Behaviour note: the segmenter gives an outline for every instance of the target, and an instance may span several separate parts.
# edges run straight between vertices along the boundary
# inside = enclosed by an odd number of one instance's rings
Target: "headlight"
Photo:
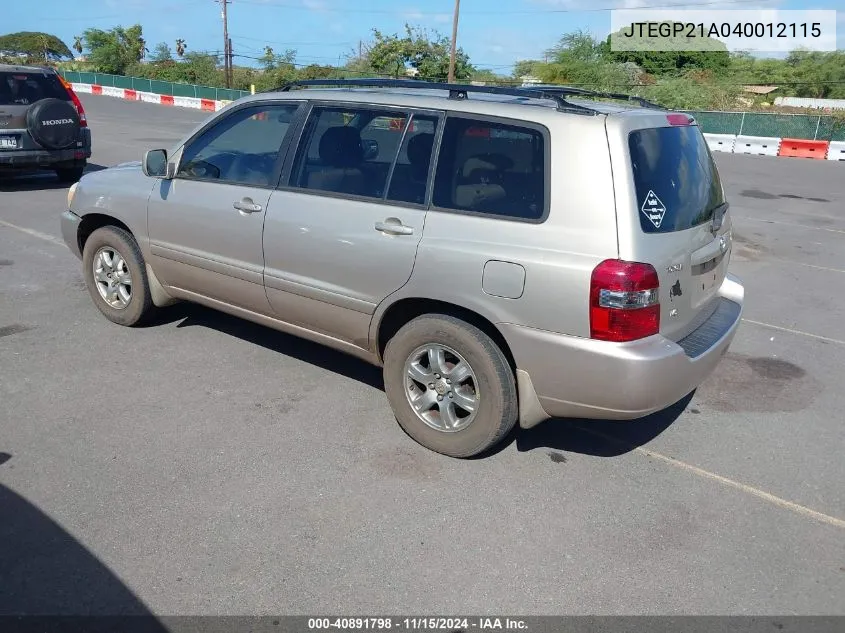
[[[75,183],[69,188],[67,196],[67,209],[71,209],[72,204],[79,182]]]

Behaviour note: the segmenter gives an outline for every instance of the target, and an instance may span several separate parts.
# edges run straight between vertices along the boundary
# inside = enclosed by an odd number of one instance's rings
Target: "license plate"
[[[0,148],[5,149],[17,149],[17,138],[9,136],[0,136]]]

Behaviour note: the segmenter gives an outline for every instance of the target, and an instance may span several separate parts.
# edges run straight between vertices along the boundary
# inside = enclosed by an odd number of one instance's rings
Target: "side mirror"
[[[163,149],[157,149],[145,152],[142,164],[143,173],[148,177],[165,178],[169,177],[170,165],[167,160],[167,151]]]
[[[377,157],[379,153],[379,146],[378,142],[372,139],[362,139],[363,153],[363,160],[371,160]]]

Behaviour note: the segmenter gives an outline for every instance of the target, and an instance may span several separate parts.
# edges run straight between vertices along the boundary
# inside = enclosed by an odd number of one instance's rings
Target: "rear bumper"
[[[69,210],[65,210],[60,217],[60,221],[62,236],[66,244],[71,251],[77,258],[81,259],[82,255],[79,248],[78,237],[78,229],[81,222],[81,218]]]
[[[65,164],[88,159],[92,155],[90,130],[82,127],[81,146],[62,150],[29,149],[19,150],[0,150],[0,169],[35,169],[65,163]]]
[[[661,410],[677,402],[694,390],[712,373],[732,342],[741,320],[745,289],[737,278],[728,275],[719,291],[719,307],[708,320],[682,341],[675,342],[658,335],[630,343],[611,343],[575,337],[508,324],[500,327],[514,355],[518,369],[521,408],[520,423],[523,427],[535,426],[545,417],[575,417],[597,419],[635,419]]]

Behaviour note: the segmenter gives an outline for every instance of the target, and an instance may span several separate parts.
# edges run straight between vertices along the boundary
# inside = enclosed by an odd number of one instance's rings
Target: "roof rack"
[[[402,88],[443,90],[448,91],[450,99],[463,100],[467,99],[469,93],[479,93],[519,97],[525,99],[545,99],[555,101],[558,110],[593,116],[599,112],[586,106],[569,102],[566,97],[575,96],[588,96],[637,101],[644,107],[661,108],[638,97],[608,94],[564,87],[547,88],[543,87],[508,87],[455,84],[409,79],[391,79],[379,78],[355,79],[320,79],[295,81],[265,92],[287,92],[295,88],[301,88],[321,86],[346,88],[361,87]]]
[[[580,96],[615,100],[632,101],[637,103],[644,108],[651,108],[665,110],[665,107],[647,100],[642,97],[620,93],[607,93],[565,86],[525,86],[523,90],[537,90],[544,93],[558,93],[563,95]]]

